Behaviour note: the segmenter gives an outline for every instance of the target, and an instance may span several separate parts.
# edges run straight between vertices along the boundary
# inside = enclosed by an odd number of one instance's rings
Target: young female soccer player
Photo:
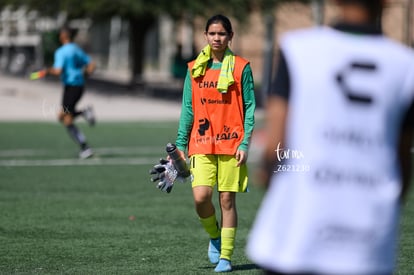
[[[184,153],[187,148],[191,166],[193,195],[197,214],[203,227],[210,237],[208,255],[211,263],[216,264],[215,272],[227,272],[232,270],[231,259],[233,252],[237,225],[236,192],[246,192],[248,178],[246,164],[248,148],[254,124],[255,99],[252,72],[248,61],[236,55],[230,50],[229,45],[234,35],[230,20],[222,15],[216,15],[208,19],[204,33],[207,44],[195,60],[189,63],[188,70],[184,85],[182,109],[176,145]],[[214,186],[217,185],[221,212],[221,224],[217,223],[216,213],[212,200]]]

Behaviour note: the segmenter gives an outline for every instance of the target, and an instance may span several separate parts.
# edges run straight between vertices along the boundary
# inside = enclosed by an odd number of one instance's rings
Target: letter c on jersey
[[[376,73],[377,67],[375,64],[367,62],[366,63],[362,62],[352,62],[341,71],[336,74],[336,80],[347,99],[353,103],[357,103],[367,105],[373,104],[373,96],[369,95],[368,91],[361,91],[354,87],[350,87],[347,82],[347,78],[349,78],[352,74],[364,72],[365,73]]]

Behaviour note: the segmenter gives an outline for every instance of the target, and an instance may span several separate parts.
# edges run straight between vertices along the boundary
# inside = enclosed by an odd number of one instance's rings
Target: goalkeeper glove
[[[178,174],[171,161],[160,159],[159,164],[157,164],[150,170],[150,174],[155,175],[151,179],[152,182],[155,182],[159,180],[159,181],[156,186],[160,190],[165,192],[170,193],[173,187],[174,182],[176,179]]]

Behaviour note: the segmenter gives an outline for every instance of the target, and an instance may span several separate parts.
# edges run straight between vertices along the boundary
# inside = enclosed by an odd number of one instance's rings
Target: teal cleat
[[[231,262],[228,260],[224,259],[220,259],[219,262],[214,271],[218,273],[223,272],[231,272],[232,270]]]
[[[208,255],[209,259],[212,264],[216,264],[219,263],[220,258],[221,246],[221,238],[217,238],[219,239],[210,239],[208,250]]]

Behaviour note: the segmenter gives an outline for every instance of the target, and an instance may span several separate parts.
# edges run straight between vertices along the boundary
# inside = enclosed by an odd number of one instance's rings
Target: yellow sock
[[[236,232],[236,228],[222,228],[221,233],[221,253],[220,258],[226,259],[230,261],[233,253]]]
[[[207,218],[200,218],[200,221],[202,225],[205,230],[210,236],[211,239],[216,239],[220,237],[220,232],[218,224],[216,218],[215,214],[212,214],[214,215]]]

